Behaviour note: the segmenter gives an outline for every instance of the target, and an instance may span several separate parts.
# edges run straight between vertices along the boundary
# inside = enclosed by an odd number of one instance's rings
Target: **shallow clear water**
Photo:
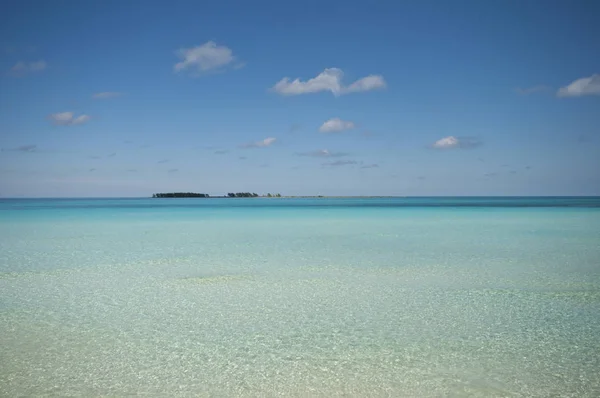
[[[0,200],[0,396],[123,396],[127,395],[174,396],[527,396],[595,397],[600,396],[600,198],[416,198],[380,199],[169,199]]]

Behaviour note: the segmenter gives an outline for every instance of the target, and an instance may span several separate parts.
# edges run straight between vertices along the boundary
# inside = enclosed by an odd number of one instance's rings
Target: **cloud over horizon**
[[[331,118],[322,124],[318,130],[322,133],[335,133],[340,132],[351,129],[355,128],[354,122],[341,120],[340,118]]]
[[[64,112],[60,113],[56,113],[49,116],[50,120],[57,125],[76,125],[83,124],[89,121],[90,119],[89,115],[82,114],[76,117],[75,117],[73,112]]]
[[[588,95],[600,95],[600,74],[594,74],[589,77],[581,78],[574,81],[568,85],[560,88],[557,92],[557,97],[578,97]]]
[[[334,96],[338,96],[350,93],[371,91],[372,90],[386,88],[387,85],[382,75],[370,75],[359,79],[347,86],[343,86],[342,79],[344,74],[342,70],[338,68],[327,68],[315,77],[303,82],[298,77],[292,81],[289,77],[284,77],[271,88],[271,90],[281,95],[288,96],[315,93],[326,91],[331,92]]]
[[[182,48],[176,51],[176,55],[183,60],[175,64],[173,68],[176,73],[188,70],[195,76],[204,72],[222,70],[227,66],[233,63],[236,59],[233,55],[232,50],[225,46],[219,46],[213,41],[209,41],[201,45],[190,48]],[[238,67],[244,66],[239,64]]]

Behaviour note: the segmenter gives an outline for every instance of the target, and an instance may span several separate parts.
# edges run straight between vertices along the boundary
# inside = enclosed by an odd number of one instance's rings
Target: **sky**
[[[155,192],[188,191],[220,195],[230,192],[280,193],[284,195],[391,195],[396,196],[513,195],[600,195],[600,1],[457,1],[325,1],[119,1],[4,0],[0,6],[0,197],[146,197]]]

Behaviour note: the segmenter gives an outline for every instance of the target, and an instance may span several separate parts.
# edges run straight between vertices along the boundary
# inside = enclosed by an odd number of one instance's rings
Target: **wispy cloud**
[[[108,154],[107,157],[108,158],[114,157],[118,154],[115,152]]]
[[[337,160],[337,161],[322,163],[322,166],[327,166],[334,167],[350,165],[354,165],[358,164],[358,162],[354,160]]]
[[[16,63],[11,69],[12,74],[19,74],[21,75],[29,73],[40,72],[47,68],[47,63],[42,60],[34,62],[25,62],[21,61]]]
[[[90,167],[89,172],[93,172],[97,169],[94,168],[91,168]]]
[[[379,75],[370,75],[357,80],[348,86],[344,86],[342,81],[344,73],[341,69],[335,68],[327,68],[317,76],[306,81],[301,81],[299,77],[292,81],[289,77],[283,78],[270,89],[279,94],[288,96],[295,95],[315,93],[326,91],[330,92],[335,96],[357,92],[362,92],[386,88],[386,83],[383,77]]]
[[[0,152],[22,152],[29,153],[38,152],[37,149],[37,145],[25,145],[21,146],[12,148],[2,148],[1,147]]]
[[[355,127],[354,123],[350,121],[345,121],[338,118],[331,118],[325,122],[320,126],[319,131],[323,133],[336,133],[351,129]]]
[[[557,92],[557,97],[578,97],[588,95],[600,95],[600,75],[596,74],[591,75],[593,76],[581,78],[574,81],[568,85],[560,88]]]
[[[96,93],[91,97],[94,99],[107,99],[119,97],[124,95],[124,93],[120,92],[98,92],[100,93]]]
[[[26,152],[30,153],[32,152],[36,152],[37,148],[37,145],[29,144],[31,145],[23,145],[18,147],[12,148],[3,148],[2,151],[7,151],[22,152]]]
[[[536,85],[538,86],[534,86],[526,88],[516,88],[515,91],[519,94],[524,95],[528,95],[536,93],[544,92],[552,90],[551,89],[551,87],[544,85]]]
[[[175,173],[179,171],[179,169],[170,169],[166,172],[171,173]]]
[[[321,149],[323,150],[319,150],[307,152],[300,152],[295,154],[298,156],[314,157],[319,158],[327,158],[342,157],[347,156],[350,154],[343,152],[330,152],[330,151],[326,149]]]
[[[222,70],[227,66],[233,64],[236,59],[233,55],[232,50],[225,46],[219,46],[214,41],[210,41],[202,45],[190,48],[182,48],[176,51],[176,55],[183,61],[174,64],[174,72],[190,71],[193,75],[197,75],[211,71],[217,71]],[[239,63],[235,66],[240,67],[244,65]]]
[[[14,148],[18,151],[23,152],[33,152],[36,150],[37,146],[38,145],[29,144],[31,145],[25,145]]]
[[[137,172],[137,169],[128,169],[125,171],[130,172]]]
[[[215,153],[213,154],[220,155],[224,155],[229,153],[229,150],[217,150],[213,152]]]
[[[162,164],[167,163],[171,160],[169,159],[164,159],[157,161],[158,164]]]
[[[259,148],[268,147],[275,143],[276,142],[276,138],[272,137],[270,137],[263,140],[256,142],[243,144],[241,147],[244,148]]]
[[[369,164],[363,165],[362,164],[361,169],[363,169],[378,168],[379,166],[378,164],[372,163],[374,164]]]
[[[469,149],[477,147],[482,145],[481,141],[474,137],[461,137],[449,136],[438,140],[431,145],[432,148],[437,149]]]
[[[83,124],[89,121],[90,119],[89,115],[82,114],[76,117],[73,112],[64,112],[60,113],[51,114],[49,117],[52,122],[57,125],[78,125]]]
[[[240,160],[245,160],[248,158],[244,156],[241,156],[237,158]]]

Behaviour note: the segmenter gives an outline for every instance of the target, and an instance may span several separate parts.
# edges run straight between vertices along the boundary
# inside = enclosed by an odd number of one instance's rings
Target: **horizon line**
[[[268,197],[265,195],[261,195],[251,198],[232,198],[225,195],[209,195],[209,197],[201,198],[192,197],[186,198],[154,198],[151,196],[58,196],[54,197],[48,196],[0,196],[0,200],[13,199],[208,199],[213,198],[218,199],[222,198],[233,199],[258,199],[262,198],[269,199],[311,198],[408,198],[600,198],[600,195],[283,195],[280,197]]]

